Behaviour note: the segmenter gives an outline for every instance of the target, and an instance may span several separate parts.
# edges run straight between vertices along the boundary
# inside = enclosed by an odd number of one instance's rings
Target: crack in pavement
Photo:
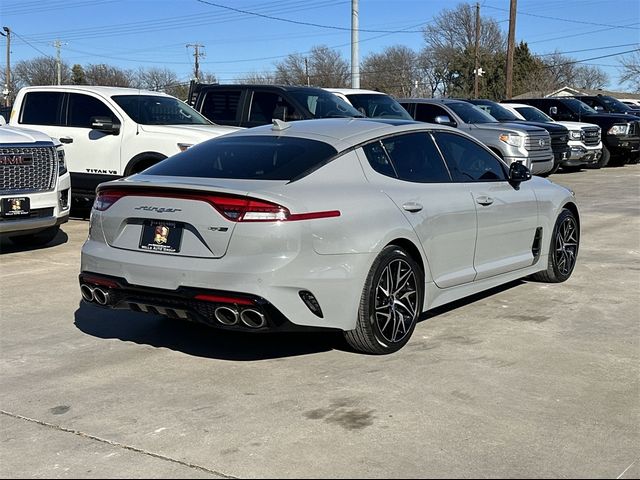
[[[150,452],[140,448],[124,444],[99,437],[76,430],[49,423],[41,420],[34,419],[0,409],[0,413],[9,417],[30,422],[56,430],[72,434],[131,451],[139,453],[155,458],[174,463],[224,478],[231,479],[237,479],[238,477],[231,476],[196,464],[176,459],[160,454]]]

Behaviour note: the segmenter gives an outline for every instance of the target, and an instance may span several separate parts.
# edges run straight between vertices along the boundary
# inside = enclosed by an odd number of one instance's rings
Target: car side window
[[[91,117],[101,116],[111,118],[112,122],[117,123],[118,119],[108,106],[98,99],[88,95],[71,93],[69,97],[67,120],[67,126],[74,127],[91,128]]]
[[[450,117],[449,113],[441,107],[436,105],[418,103],[416,106],[416,110],[415,119],[419,121],[434,123],[437,116],[445,115]]]
[[[215,123],[226,124],[232,123],[237,121],[237,117],[241,94],[239,89],[234,91],[211,91],[206,93],[202,103],[201,112],[207,118]]]
[[[377,172],[383,175],[395,178],[397,178],[397,175],[393,166],[381,142],[379,141],[364,146],[363,150],[371,167]]]
[[[19,123],[37,125],[47,125],[58,126],[63,125],[62,117],[61,113],[64,94],[63,92],[27,92],[24,98],[22,113],[22,117]]]
[[[454,181],[459,182],[480,182],[503,181],[507,180],[507,173],[505,168],[502,163],[489,152],[473,141],[457,134],[445,132],[435,132],[434,137],[444,156]]]
[[[276,93],[266,92],[254,92],[251,102],[249,117],[249,122],[256,122],[264,124],[270,123],[274,119],[279,119],[285,121],[300,120],[302,117],[292,105],[280,95]]]
[[[383,139],[381,143],[389,156],[398,178],[402,180],[418,183],[440,183],[451,182],[451,178],[445,164],[430,135],[424,132],[416,132]]]

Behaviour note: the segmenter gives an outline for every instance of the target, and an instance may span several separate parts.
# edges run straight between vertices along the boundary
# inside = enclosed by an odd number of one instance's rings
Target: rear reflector
[[[186,192],[169,190],[142,189],[136,188],[126,189],[107,188],[98,190],[94,204],[96,210],[105,211],[124,196],[131,196],[180,199],[202,201],[208,203],[227,219],[236,222],[262,222],[285,221],[295,221],[337,217],[341,215],[338,210],[293,214],[285,207],[268,201],[231,195]]]
[[[254,302],[250,300],[245,298],[233,297],[205,294],[197,294],[194,299],[204,301],[215,303],[224,303],[244,305],[253,305]]]

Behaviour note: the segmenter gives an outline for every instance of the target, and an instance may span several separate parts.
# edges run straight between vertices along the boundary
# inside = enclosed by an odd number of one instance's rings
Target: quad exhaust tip
[[[252,309],[244,309],[240,315],[240,319],[245,326],[252,328],[260,328],[266,325],[266,317],[260,312],[256,310]]]
[[[215,309],[215,318],[221,323],[225,325],[231,326],[237,324],[239,319],[239,315],[237,310],[226,306],[222,306]]]
[[[94,293],[92,288],[86,284],[82,284],[80,287],[81,294],[83,299],[88,302],[93,302],[94,300]]]

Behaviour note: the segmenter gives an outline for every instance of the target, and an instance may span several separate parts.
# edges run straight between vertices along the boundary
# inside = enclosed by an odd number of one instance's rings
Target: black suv
[[[567,162],[571,152],[570,146],[568,145],[569,137],[569,130],[565,127],[561,125],[553,123],[522,120],[496,102],[486,99],[463,99],[466,101],[475,105],[484,110],[501,123],[507,122],[514,123],[523,123],[542,128],[548,131],[551,139],[551,146],[554,156],[554,166],[549,174],[554,173],[566,162]]]
[[[629,115],[634,115],[640,119],[640,111],[634,109],[615,98],[610,96],[599,94],[600,95],[588,96],[577,96],[571,97],[577,99],[587,104],[599,113],[613,113]]]
[[[352,106],[332,93],[320,88],[296,86],[235,84],[210,84],[192,83],[187,102],[215,124],[244,127],[253,127],[268,124],[277,119],[285,121],[337,117],[360,117],[364,116]]]
[[[592,123],[601,126],[603,147],[602,154],[597,166],[604,167],[609,163],[624,164],[630,162],[637,162],[640,152],[640,122],[634,115],[599,113],[583,102],[575,98],[565,97],[551,97],[549,98],[514,99],[502,101],[506,103],[525,103],[536,107],[546,113],[555,120],[562,121],[574,121]]]

